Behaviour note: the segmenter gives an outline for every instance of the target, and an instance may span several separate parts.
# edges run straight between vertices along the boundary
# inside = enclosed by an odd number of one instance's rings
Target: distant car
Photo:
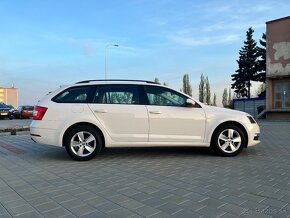
[[[9,113],[10,108],[5,104],[0,104],[0,119],[10,118]]]
[[[10,110],[10,117],[12,118],[16,118],[23,119],[33,117],[33,114],[34,106],[20,106],[16,109],[14,109]]]

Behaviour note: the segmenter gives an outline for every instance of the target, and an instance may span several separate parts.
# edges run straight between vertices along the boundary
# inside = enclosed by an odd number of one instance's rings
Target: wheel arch
[[[90,126],[95,129],[97,130],[101,137],[103,142],[103,147],[105,147],[105,141],[106,143],[105,137],[103,133],[99,127],[91,123],[87,122],[80,122],[76,123],[68,127],[65,131],[62,138],[62,146],[64,146],[64,142],[66,137],[67,137],[67,135],[70,131],[71,130],[76,127],[78,126],[85,125]]]
[[[248,142],[248,133],[245,127],[240,123],[236,121],[227,121],[220,123],[218,126],[217,125],[211,135],[210,144],[212,144],[212,141],[214,136],[216,132],[219,128],[220,127],[224,125],[231,124],[236,126],[240,128],[243,132],[245,136],[246,141],[245,144],[245,148],[247,148]]]

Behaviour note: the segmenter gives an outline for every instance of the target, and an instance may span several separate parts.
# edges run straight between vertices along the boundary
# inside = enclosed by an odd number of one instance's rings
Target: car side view
[[[251,115],[243,112],[205,105],[183,93],[154,82],[137,80],[89,80],[62,87],[44,97],[34,109],[34,118],[30,127],[32,141],[39,143],[65,147],[69,155],[76,160],[88,160],[92,158],[105,147],[134,147],[187,146],[210,147],[218,154],[224,156],[234,156],[238,154],[245,148],[256,145],[259,141],[260,128]]]

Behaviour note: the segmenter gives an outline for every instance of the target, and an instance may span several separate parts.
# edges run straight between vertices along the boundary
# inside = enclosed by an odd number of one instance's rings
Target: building
[[[266,22],[267,51],[267,58],[266,63],[267,67],[266,74],[266,82],[267,86],[266,99],[266,115],[267,119],[276,119],[280,120],[285,119],[290,120],[290,16],[279,19]]]
[[[16,109],[18,106],[18,89],[13,87],[11,88],[1,88],[0,86],[0,103],[5,103],[5,104],[14,106]]]

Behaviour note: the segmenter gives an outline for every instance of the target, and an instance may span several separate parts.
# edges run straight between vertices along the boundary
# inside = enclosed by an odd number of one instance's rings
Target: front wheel
[[[241,152],[245,146],[246,140],[244,132],[237,126],[235,125],[230,124],[226,124],[218,128],[215,132],[212,139],[211,144],[212,147],[215,152],[220,155],[229,157],[231,156],[235,156]]]
[[[103,145],[103,141],[98,131],[92,127],[90,126],[86,126],[82,125],[84,126],[78,126],[72,129],[68,134],[65,139],[65,146],[66,150],[68,153],[74,160],[83,161],[89,160],[96,156],[97,153],[100,152]]]

